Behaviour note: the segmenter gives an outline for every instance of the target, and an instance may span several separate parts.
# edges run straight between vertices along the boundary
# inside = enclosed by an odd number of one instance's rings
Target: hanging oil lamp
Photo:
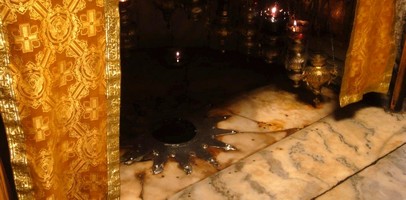
[[[250,56],[251,55],[255,56],[258,52],[259,41],[258,40],[258,26],[256,2],[253,0],[247,0],[243,3],[241,15],[242,17],[239,29],[240,41],[240,45],[239,49],[242,53]]]
[[[262,48],[262,53],[264,60],[268,63],[278,63],[283,60],[281,56],[285,49],[280,47],[286,46],[284,36],[285,38],[285,26],[287,19],[288,12],[286,12],[278,2],[272,2],[267,4],[266,4],[264,8],[260,11],[262,40],[261,44]]]
[[[308,21],[304,20],[295,19],[293,16],[292,18],[288,24],[287,25],[287,34],[290,41],[291,42],[299,44],[304,44],[305,46],[307,39],[308,35],[309,23]]]
[[[230,36],[232,33],[231,26],[231,22],[229,14],[230,10],[229,5],[229,0],[219,0],[217,6],[216,15],[212,25],[212,31],[210,39],[210,46],[215,49],[220,49],[222,53],[225,53],[226,51]]]
[[[293,16],[292,19],[287,25],[287,33],[288,37],[287,44],[288,48],[287,49],[285,61],[285,67],[287,71],[289,77],[293,82],[293,87],[298,88],[303,77],[303,68],[305,67],[307,59],[307,42],[306,38],[307,36],[308,22],[301,20],[296,20]]]
[[[279,33],[284,30],[283,29],[282,23],[283,21],[283,10],[280,6],[278,2],[271,2],[273,3],[266,4],[265,7],[260,13],[264,20],[264,25],[267,30],[268,31],[272,33]]]

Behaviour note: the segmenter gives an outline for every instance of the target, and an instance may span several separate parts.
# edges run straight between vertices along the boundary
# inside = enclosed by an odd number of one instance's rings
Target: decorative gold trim
[[[34,199],[34,194],[32,181],[27,162],[25,142],[25,138],[18,112],[15,94],[12,85],[12,78],[9,72],[9,44],[7,40],[7,33],[0,18],[0,111],[4,122],[10,151],[11,164],[12,164],[14,180],[16,187],[18,198],[22,200],[29,199]]]
[[[107,99],[107,154],[108,176],[108,199],[119,199],[120,193],[119,155],[119,136],[120,114],[120,85],[121,80],[120,57],[120,30],[118,4],[118,0],[105,0],[105,4],[106,50],[106,59]]]

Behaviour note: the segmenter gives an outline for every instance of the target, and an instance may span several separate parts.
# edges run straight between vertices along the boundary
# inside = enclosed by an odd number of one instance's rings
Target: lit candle
[[[179,63],[181,58],[181,54],[180,51],[176,51],[175,56],[177,64],[178,63]]]
[[[293,26],[293,32],[296,32],[297,25],[297,21],[295,20],[294,19]]]
[[[277,7],[275,4],[275,6],[271,8],[271,17],[272,15],[271,20],[273,22],[277,21],[276,20],[277,12]]]
[[[270,17],[271,22],[275,22],[277,21],[278,9],[277,4],[276,4],[272,7],[268,7],[266,10],[266,15]]]
[[[308,22],[303,20],[300,20],[292,19],[289,23],[287,28],[290,34],[289,38],[290,37],[295,40],[303,40],[306,36],[306,35],[308,28]]]
[[[277,9],[276,4],[273,8],[272,6],[271,13],[271,15],[274,17],[276,17],[276,13]]]

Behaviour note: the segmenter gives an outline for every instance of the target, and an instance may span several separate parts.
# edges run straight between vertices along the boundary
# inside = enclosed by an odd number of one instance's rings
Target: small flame
[[[176,51],[175,55],[176,61],[178,64],[180,61],[180,57],[181,59],[180,52],[181,51]]]
[[[293,23],[292,31],[295,32],[297,31],[297,22],[295,19]]]
[[[272,14],[276,14],[277,9],[275,5],[273,8],[272,6],[271,12]]]

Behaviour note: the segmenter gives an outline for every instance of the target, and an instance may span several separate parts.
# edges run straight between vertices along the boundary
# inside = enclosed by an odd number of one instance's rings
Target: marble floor
[[[125,137],[122,142],[124,153],[130,144],[132,136],[149,129],[148,120],[171,108],[179,108],[177,104],[186,104],[211,105],[209,115],[227,115],[232,116],[216,124],[218,128],[237,131],[235,134],[221,136],[216,139],[236,147],[236,151],[226,151],[214,148],[208,149],[220,166],[214,167],[205,160],[195,157],[190,160],[194,171],[187,175],[173,158],[166,162],[162,173],[152,174],[152,161],[148,160],[127,165],[121,164],[121,199],[143,199],[148,200],[171,199],[405,199],[406,194],[402,189],[406,184],[406,146],[406,114],[385,112],[383,108],[367,100],[344,108],[338,108],[336,95],[333,89],[323,89],[323,103],[317,107],[311,105],[312,96],[305,89],[293,89],[282,70],[276,66],[240,59],[221,58],[205,54],[197,54],[200,59],[189,65],[185,75],[185,68],[163,68],[164,64],[147,53],[138,54],[137,65],[130,62],[123,66],[123,90],[127,96],[123,96],[123,104],[134,108],[123,110],[122,130]],[[187,86],[185,90],[185,79]]]
[[[187,186],[188,186],[216,173],[246,157],[282,139],[311,124],[329,114],[335,107],[335,101],[330,100],[322,104],[319,108],[315,108],[305,103],[300,103],[296,101],[296,95],[291,93],[278,90],[275,86],[268,86],[254,90],[246,94],[229,104],[212,110],[213,114],[225,113],[231,115],[227,120],[221,121],[216,126],[222,129],[237,130],[236,134],[228,135],[220,137],[218,139],[237,148],[235,151],[221,151],[214,148],[210,150],[216,155],[216,159],[220,166],[216,169],[207,162],[194,157],[192,166],[193,170],[193,174],[186,174],[180,169],[175,161],[171,160],[166,163],[164,171],[162,173],[155,175],[151,173],[152,161],[139,162],[128,166],[126,165],[121,165],[122,194],[121,199],[133,199],[138,196],[142,199],[164,199]]]
[[[350,108],[340,110],[287,137],[280,141],[267,147],[223,170],[195,184],[190,186],[171,196],[167,199],[200,199],[204,198],[217,199],[368,199],[404,199],[406,193],[403,189],[406,183],[405,147],[406,137],[406,114],[392,114],[384,112],[382,108],[359,104]]]

